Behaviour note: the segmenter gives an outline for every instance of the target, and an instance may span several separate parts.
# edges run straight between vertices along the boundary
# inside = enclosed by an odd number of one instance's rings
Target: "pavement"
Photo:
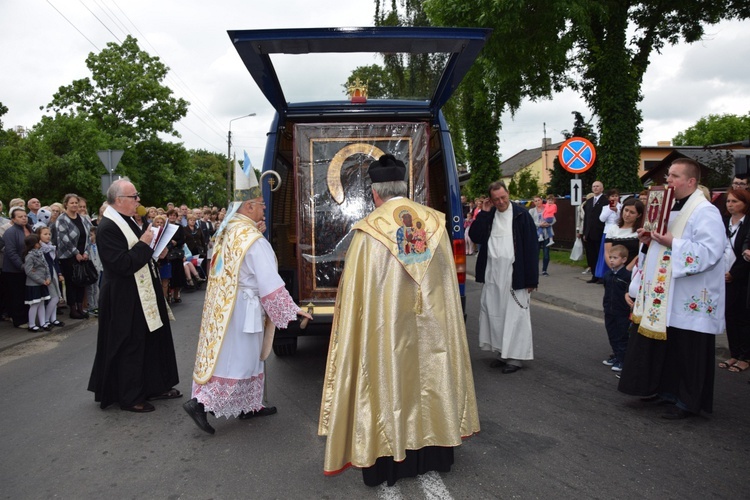
[[[586,283],[591,278],[590,274],[582,274],[582,268],[575,266],[569,266],[551,262],[548,267],[549,276],[540,276],[540,280],[538,290],[532,294],[532,300],[560,307],[564,309],[597,318],[603,319],[602,301],[604,291],[602,285]],[[14,328],[10,322],[0,321],[0,352],[31,340],[58,333],[68,333],[76,329],[82,328],[97,322],[95,317],[85,320],[74,320],[69,318],[67,309],[63,309],[57,318],[66,323],[62,328],[55,328],[50,332],[32,333],[25,329]],[[721,357],[728,356],[728,351],[726,335],[719,335],[716,340],[717,356]],[[467,257],[467,280],[473,280],[476,261],[476,255]]]

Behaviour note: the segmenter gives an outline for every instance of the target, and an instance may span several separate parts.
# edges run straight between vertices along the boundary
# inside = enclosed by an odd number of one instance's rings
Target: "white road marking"
[[[452,500],[452,496],[444,484],[439,474],[433,470],[423,475],[417,476],[427,499],[430,500]]]
[[[403,498],[401,494],[400,490],[397,484],[393,486],[389,487],[386,482],[382,482],[380,486],[378,494],[378,499],[389,500],[400,500]]]

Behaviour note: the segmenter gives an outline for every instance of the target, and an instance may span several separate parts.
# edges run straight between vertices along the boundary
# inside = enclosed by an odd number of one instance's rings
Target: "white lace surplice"
[[[203,403],[207,411],[213,411],[216,416],[236,416],[243,412],[257,411],[262,408],[264,371],[264,364],[260,359],[263,337],[263,323],[266,313],[279,328],[286,328],[289,322],[296,319],[297,307],[284,287],[284,283],[278,274],[276,261],[270,244],[262,238],[250,247],[240,268],[239,289],[233,314],[230,320],[212,378],[204,385],[193,383],[193,396]]]
[[[514,290],[515,299],[511,294],[514,254],[512,227],[512,209],[510,208],[504,212],[496,212],[488,243],[488,258],[484,283],[480,299],[479,344],[481,349],[501,353],[504,359],[528,360],[533,359],[533,348],[529,304],[530,296],[527,290]],[[522,308],[519,303],[527,309]]]

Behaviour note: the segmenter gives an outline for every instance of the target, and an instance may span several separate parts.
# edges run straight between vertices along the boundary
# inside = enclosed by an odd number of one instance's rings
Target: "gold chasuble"
[[[405,459],[407,450],[418,450],[427,446],[455,447],[461,444],[462,439],[480,431],[473,380],[456,272],[443,214],[404,198],[396,198],[383,204],[355,226],[337,296],[319,422],[319,435],[327,436],[324,471],[326,475],[336,474],[349,466],[371,467],[378,457],[389,456],[398,462]]]
[[[214,254],[210,265],[209,278],[205,299],[193,376],[194,381],[199,384],[206,384],[211,378],[236,301],[239,284],[239,274],[241,266],[248,249],[263,236],[250,218],[240,214],[235,214],[215,241]]]

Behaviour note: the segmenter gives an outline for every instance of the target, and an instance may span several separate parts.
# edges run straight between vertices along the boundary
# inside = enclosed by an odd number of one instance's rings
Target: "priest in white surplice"
[[[661,416],[670,420],[680,420],[703,412],[712,413],[715,355],[715,336],[723,333],[725,324],[725,282],[724,251],[727,244],[725,229],[719,210],[709,202],[697,187],[700,181],[700,165],[690,158],[679,158],[670,165],[667,183],[674,189],[675,202],[671,209],[667,233],[663,235],[637,230],[642,244],[639,266],[642,272],[634,273],[634,281],[639,286],[631,319],[638,329],[631,333],[618,390],[648,400],[670,402],[676,405]]]
[[[507,188],[501,180],[489,185],[489,200],[485,202],[469,231],[471,240],[481,245],[476,266],[476,281],[484,284],[481,296],[479,344],[481,349],[496,352],[497,358],[491,363],[492,367],[502,368],[502,373],[513,373],[522,367],[522,360],[533,360],[533,348],[530,315],[530,293],[538,286],[538,244],[535,224],[529,212],[524,208],[510,201]]]

